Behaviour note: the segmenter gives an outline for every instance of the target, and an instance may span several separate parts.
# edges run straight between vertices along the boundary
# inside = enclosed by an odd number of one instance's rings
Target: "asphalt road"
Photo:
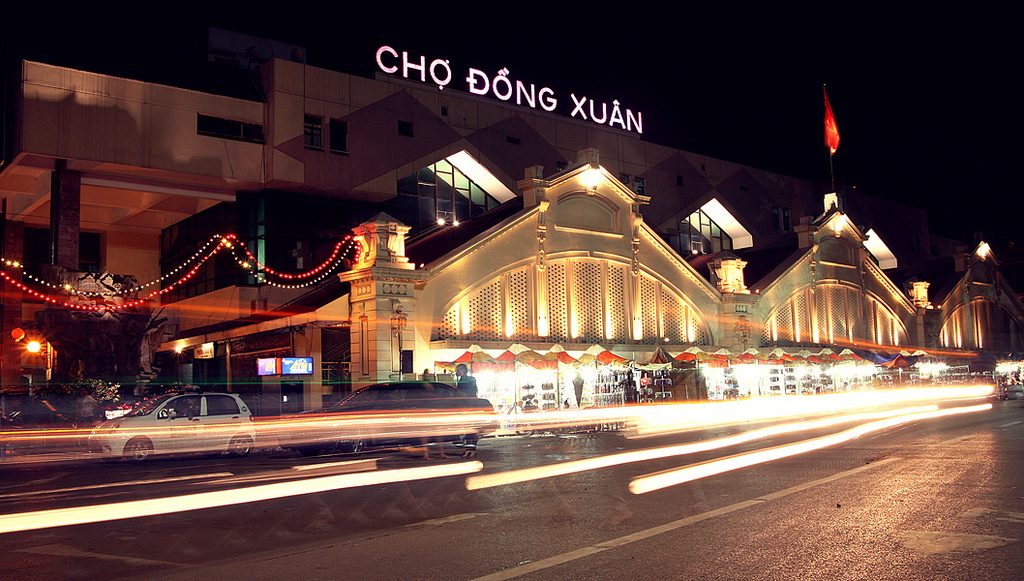
[[[988,411],[911,422],[864,435],[848,442],[639,494],[629,492],[629,483],[640,476],[834,433],[849,425],[769,437],[723,449],[630,463],[470,491],[464,474],[322,491],[205,509],[0,534],[0,579],[208,579],[249,581],[291,579],[858,579],[1019,579],[1024,566],[1024,481],[1018,460],[1024,452],[1024,401],[998,402]],[[423,460],[410,451],[312,458],[278,452],[257,454],[245,459],[194,458],[151,461],[142,466],[80,462],[0,465],[0,515],[144,500],[170,505],[183,495],[307,481],[375,463],[374,473],[465,466],[474,460],[459,458]],[[486,438],[480,443],[481,476],[693,441],[709,441],[765,425],[726,426],[655,439],[633,440],[612,434]],[[365,464],[358,467],[339,463],[358,460]]]

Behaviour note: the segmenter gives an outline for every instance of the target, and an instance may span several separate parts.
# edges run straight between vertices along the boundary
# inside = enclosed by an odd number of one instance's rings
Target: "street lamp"
[[[395,304],[390,321],[391,326],[393,351],[392,349],[392,370],[399,372],[399,379],[402,379],[402,367],[403,339],[403,333],[408,323],[407,315],[404,315],[402,304]],[[395,368],[397,362],[397,369]]]

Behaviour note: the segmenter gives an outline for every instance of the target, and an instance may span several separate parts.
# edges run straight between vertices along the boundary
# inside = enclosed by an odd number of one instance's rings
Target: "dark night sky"
[[[232,3],[233,12],[205,9],[201,16],[177,5],[176,14],[150,18],[135,9],[112,18],[64,13],[49,23],[39,19],[7,36],[15,47],[26,47],[37,60],[98,70],[136,77],[146,65],[186,70],[205,54],[205,28],[211,25],[307,47],[310,65],[370,76],[374,69],[374,51],[383,43],[425,57],[450,59],[456,71],[471,67],[492,72],[507,66],[511,78],[550,86],[567,100],[569,91],[643,112],[645,140],[828,184],[830,163],[823,141],[822,85],[826,83],[842,139],[833,161],[837,181],[868,195],[929,208],[934,234],[969,239],[980,229],[995,243],[1017,236],[1015,222],[1024,207],[1017,184],[1009,178],[1021,148],[1005,145],[1018,126],[1014,95],[1020,50],[1011,40],[1009,14],[939,12],[899,13],[860,6],[854,11],[780,12],[777,5],[759,12],[736,9],[708,10],[682,6],[654,11],[639,3],[607,10],[581,4],[539,8],[502,4],[497,16],[485,2],[460,11],[453,3],[432,3],[431,12],[389,2],[357,18],[340,4],[302,4],[301,14],[266,14]]]

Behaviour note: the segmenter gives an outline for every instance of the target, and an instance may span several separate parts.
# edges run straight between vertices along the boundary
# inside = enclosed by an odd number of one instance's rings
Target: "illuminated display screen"
[[[285,357],[281,359],[281,369],[280,373],[283,375],[307,375],[313,373],[313,357]]]
[[[257,358],[257,372],[259,376],[271,375],[275,375],[279,373],[278,368],[278,358]]]

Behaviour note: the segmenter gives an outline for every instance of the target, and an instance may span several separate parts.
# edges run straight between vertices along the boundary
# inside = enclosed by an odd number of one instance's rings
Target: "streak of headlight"
[[[831,394],[799,396],[778,396],[735,401],[661,405],[645,407],[637,417],[636,427],[625,435],[632,438],[666,435],[686,431],[697,427],[725,423],[787,417],[809,414],[831,413],[883,405],[893,405],[927,401],[981,398],[989,396],[995,389],[991,386],[941,386],[933,387],[847,392]]]
[[[481,462],[473,461],[452,464],[323,477],[293,482],[280,483],[172,497],[13,514],[0,515],[0,533],[6,533],[164,514],[239,504],[354,487],[468,474],[482,470]]]
[[[200,480],[234,476],[229,471],[220,473],[213,473],[181,476],[147,480],[140,480],[108,483],[48,490],[37,490],[26,492],[4,494],[0,495],[0,499],[35,496],[61,494],[89,490],[117,488],[129,486],[133,487],[143,485]]]
[[[678,484],[818,449],[849,441],[866,434],[912,421],[935,418],[950,415],[975,412],[991,409],[991,404],[979,405],[908,414],[871,422],[836,434],[728,457],[652,474],[635,478],[629,485],[629,490],[635,494],[641,494]]]
[[[778,425],[726,437],[698,442],[621,453],[593,458],[499,473],[471,476],[466,479],[466,488],[472,490],[523,482],[635,462],[657,459],[718,449],[781,434],[817,429],[845,423],[891,417],[895,415],[937,410],[937,406],[932,405],[879,412],[852,414],[817,420]]]

